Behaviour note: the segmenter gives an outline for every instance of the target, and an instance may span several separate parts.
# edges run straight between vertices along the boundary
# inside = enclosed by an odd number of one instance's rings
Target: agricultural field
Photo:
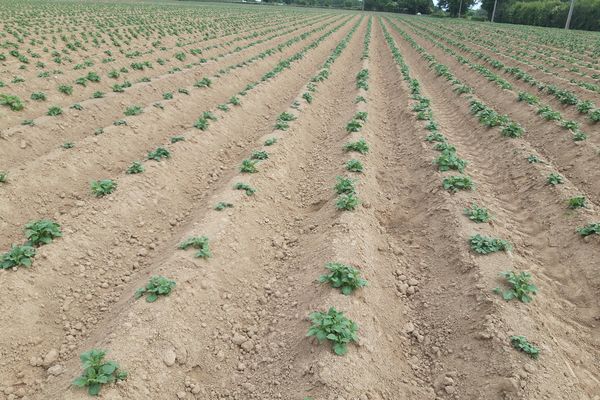
[[[0,327],[0,399],[185,399],[384,400],[499,399],[600,400],[600,39],[597,33],[376,13],[270,6],[232,5],[166,1],[129,3],[9,0],[0,7]]]

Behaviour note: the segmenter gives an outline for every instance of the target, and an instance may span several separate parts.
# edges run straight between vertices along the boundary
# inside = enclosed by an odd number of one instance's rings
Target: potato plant
[[[500,251],[510,251],[511,247],[510,243],[505,240],[479,235],[481,234],[477,234],[470,237],[469,242],[472,250],[479,254],[488,254]]]
[[[351,295],[355,290],[367,285],[367,281],[361,277],[361,274],[359,270],[349,265],[332,262],[333,263],[328,263],[324,266],[331,272],[327,274],[320,276],[319,281],[321,283],[329,283],[333,288],[340,289],[344,295]]]
[[[92,193],[97,197],[102,197],[112,193],[116,190],[117,186],[116,182],[110,179],[103,179],[105,180],[92,181],[91,186]]]
[[[138,299],[145,295],[146,295],[146,301],[151,303],[156,301],[159,296],[168,296],[172,291],[176,285],[176,282],[165,277],[157,275],[158,276],[152,276],[144,287],[137,289],[134,295],[135,299]]]
[[[537,294],[537,287],[531,283],[531,274],[527,272],[521,272],[517,275],[512,271],[501,272],[500,275],[505,278],[509,286],[509,288],[503,291],[499,287],[494,290],[503,296],[504,300],[509,301],[513,299],[517,299],[524,303],[530,303],[533,299],[532,295]]]
[[[331,342],[334,353],[341,356],[347,354],[347,344],[358,341],[357,333],[358,329],[358,325],[353,321],[347,318],[343,312],[339,312],[333,306],[326,312],[312,312],[309,317],[313,325],[309,329],[307,335],[309,337],[315,336],[319,342],[326,341]]]
[[[529,342],[525,336],[518,336],[514,335],[510,337],[510,339],[512,345],[515,349],[525,353],[534,359],[539,359],[540,349]]]
[[[87,391],[90,396],[98,396],[103,385],[127,379],[127,372],[120,369],[118,364],[113,361],[104,361],[106,351],[98,349],[93,349],[79,355],[82,363],[83,373],[73,381],[72,385],[82,388],[87,388]]]
[[[17,246],[13,245],[9,251],[3,254],[0,260],[0,269],[8,269],[21,266],[28,267],[32,266],[33,259],[36,254],[36,250],[33,246],[25,245]]]
[[[42,219],[42,220],[33,221],[25,225],[25,236],[27,239],[26,245],[37,247],[51,243],[54,238],[62,237],[62,233],[60,225],[54,221]]]
[[[178,246],[179,249],[186,250],[191,247],[198,250],[195,255],[198,258],[208,258],[212,256],[211,251],[209,245],[209,241],[208,237],[204,236],[195,236],[187,239],[180,243]]]

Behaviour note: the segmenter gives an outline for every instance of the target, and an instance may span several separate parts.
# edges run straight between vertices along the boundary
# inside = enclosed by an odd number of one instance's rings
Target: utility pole
[[[567,20],[566,22],[565,29],[568,30],[570,29],[570,24],[574,7],[575,0],[571,0],[570,7],[568,14]]]
[[[462,6],[463,1],[461,0],[460,1],[460,2],[458,14],[458,18],[462,17],[461,16]]]
[[[493,13],[492,11],[491,21],[493,24],[495,16],[495,15],[497,4],[497,0],[495,0],[494,2]]]

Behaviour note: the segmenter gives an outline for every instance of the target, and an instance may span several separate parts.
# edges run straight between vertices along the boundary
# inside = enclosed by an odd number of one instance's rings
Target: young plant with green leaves
[[[166,158],[164,159],[170,158],[170,151],[162,147],[158,147],[157,149],[151,152],[149,152],[147,157],[149,161],[150,160],[160,161],[161,159]]]
[[[580,228],[578,228],[577,231],[582,237],[585,237],[593,234],[597,234],[600,235],[600,223],[592,223]]]
[[[345,166],[348,171],[355,172],[363,172],[363,167],[362,163],[358,160],[354,159],[351,159],[346,162]]]
[[[124,111],[124,115],[127,116],[135,116],[141,114],[143,111],[142,107],[135,105],[133,106],[127,107]]]
[[[476,204],[472,203],[470,207],[465,208],[464,211],[465,215],[469,217],[470,220],[479,223],[485,223],[490,221],[491,217],[488,210],[485,208],[480,207]]]
[[[444,189],[454,193],[458,192],[460,190],[474,190],[474,184],[471,178],[467,176],[450,176],[443,179],[442,184]]]
[[[329,283],[334,288],[339,288],[344,295],[350,295],[355,290],[367,285],[367,281],[361,277],[360,271],[352,266],[341,263],[328,263],[324,266],[331,272],[327,274],[320,276],[319,281],[321,283]]]
[[[183,141],[185,141],[185,137],[183,136],[174,136],[170,138],[170,141],[172,144],[177,143]]]
[[[500,251],[507,251],[511,250],[511,246],[509,242],[505,240],[479,235],[481,234],[477,234],[470,237],[469,242],[472,250],[479,254],[488,254]]]
[[[514,348],[529,355],[531,358],[536,359],[539,357],[540,349],[528,341],[525,336],[516,336],[514,335],[510,337],[511,344]]]
[[[49,108],[47,114],[49,116],[57,116],[62,114],[63,112],[61,107],[57,106],[53,106]]]
[[[357,333],[358,329],[358,325],[353,321],[347,318],[343,312],[338,312],[333,306],[326,312],[312,312],[309,317],[313,325],[308,330],[307,337],[315,336],[319,342],[327,340],[331,342],[334,353],[341,356],[347,353],[347,344],[358,341]]]
[[[352,151],[357,152],[362,154],[366,154],[369,150],[369,146],[364,138],[362,138],[355,142],[349,142],[344,145],[344,150],[347,151]]]
[[[20,111],[24,109],[24,105],[22,101],[18,96],[14,95],[12,95],[0,94],[0,105],[4,105],[9,106],[12,111]]]
[[[136,174],[143,173],[145,169],[141,162],[137,161],[134,161],[128,168],[126,171],[127,174]]]
[[[251,160],[265,160],[269,158],[269,156],[267,152],[262,150],[256,150],[258,151],[253,151],[250,157]]]
[[[127,378],[127,372],[120,370],[118,364],[113,361],[104,361],[106,351],[98,349],[93,349],[80,355],[80,359],[82,363],[83,371],[82,375],[77,378],[73,381],[73,385],[81,388],[86,387],[90,396],[97,396],[102,388],[102,385],[116,382]]]
[[[117,183],[111,179],[103,179],[105,180],[92,181],[91,186],[91,190],[93,194],[97,197],[102,197],[112,193],[117,189]]]
[[[236,96],[232,96],[229,100],[229,103],[235,106],[237,106],[241,104],[241,100]]]
[[[355,193],[350,193],[348,194],[343,194],[339,195],[336,201],[336,209],[343,211],[352,211],[358,206],[360,202],[358,198]]]
[[[0,259],[0,269],[8,269],[21,266],[28,267],[32,266],[33,258],[36,254],[36,250],[33,246],[25,245],[18,246],[12,245],[10,250],[2,255]]]
[[[234,185],[234,189],[239,190],[244,190],[246,195],[249,196],[255,195],[256,189],[245,183],[239,182]]]
[[[582,208],[586,207],[586,198],[583,196],[578,196],[570,198],[568,202],[569,208],[573,209]]]
[[[264,145],[267,146],[271,146],[276,143],[277,143],[277,139],[273,137],[265,140]]]
[[[535,285],[531,283],[531,274],[527,272],[523,272],[516,274],[510,270],[505,272],[501,272],[500,275],[505,278],[509,286],[509,288],[503,291],[499,288],[494,289],[495,293],[502,294],[504,300],[509,301],[513,299],[517,299],[524,303],[528,303],[534,300],[532,296],[536,294],[538,289]]]
[[[37,247],[51,243],[54,238],[62,237],[62,232],[59,224],[53,221],[44,219],[42,220],[33,221],[25,225],[25,236],[28,240],[26,245]]]
[[[146,302],[155,302],[159,296],[166,296],[170,294],[173,289],[176,285],[176,282],[167,278],[163,276],[152,276],[149,280],[147,284],[142,288],[137,289],[134,296],[137,300],[144,295],[146,295]]]
[[[560,175],[556,173],[552,173],[548,176],[547,181],[547,183],[554,186],[555,185],[562,184],[563,182],[563,177]]]
[[[221,211],[226,209],[227,208],[232,208],[235,206],[231,203],[225,202],[220,202],[213,208],[217,211]]]
[[[255,173],[259,171],[256,167],[258,160],[244,159],[240,167],[240,172],[245,173]]]
[[[211,257],[211,253],[209,245],[209,241],[208,237],[204,236],[194,236],[196,237],[191,237],[185,240],[178,245],[178,249],[186,250],[191,247],[199,251],[194,255],[198,258],[207,258]]]
[[[458,157],[454,148],[449,148],[442,151],[440,155],[434,162],[438,167],[440,171],[456,170],[462,173],[467,165],[467,161],[464,160]]]
[[[0,183],[6,183],[8,179],[8,172],[4,171],[0,171]]]

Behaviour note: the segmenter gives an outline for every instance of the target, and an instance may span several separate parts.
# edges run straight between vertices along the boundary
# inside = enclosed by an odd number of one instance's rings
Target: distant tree
[[[461,15],[464,15],[468,9],[469,9],[477,3],[477,0],[462,0],[462,6],[461,4],[461,0],[438,0],[438,6],[443,9],[449,12],[452,17],[457,17],[460,9],[461,11]]]

